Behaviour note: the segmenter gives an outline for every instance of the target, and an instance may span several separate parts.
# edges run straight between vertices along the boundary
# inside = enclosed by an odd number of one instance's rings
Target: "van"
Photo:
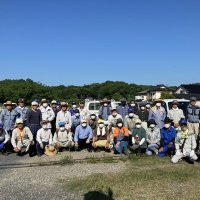
[[[88,111],[89,110],[90,115],[92,113],[96,114],[97,117],[98,115],[100,106],[101,106],[100,100],[94,100],[86,99],[85,102],[85,107]],[[111,101],[110,106],[113,107],[117,108],[116,107],[120,104],[120,102],[112,100]]]
[[[190,102],[189,100],[183,99],[162,99],[163,101],[162,105],[165,109],[168,114],[169,111],[172,107],[172,102],[174,101],[178,101],[179,105],[179,108],[183,110],[185,116],[187,112],[187,108]]]

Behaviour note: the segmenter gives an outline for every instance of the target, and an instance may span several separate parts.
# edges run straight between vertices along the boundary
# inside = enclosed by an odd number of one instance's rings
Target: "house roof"
[[[189,92],[187,93],[194,94],[199,94],[200,96],[200,85],[195,85],[189,84],[191,85],[184,85],[184,84],[179,87],[180,88],[181,87],[187,90]]]

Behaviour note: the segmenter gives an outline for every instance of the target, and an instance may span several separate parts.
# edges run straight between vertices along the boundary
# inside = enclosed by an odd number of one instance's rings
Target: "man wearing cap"
[[[56,148],[57,149],[60,151],[62,151],[64,149],[70,149],[74,147],[73,136],[72,137],[72,132],[67,131],[65,127],[65,122],[59,122],[58,124],[59,128],[54,135],[53,140],[53,144]]]
[[[30,129],[33,135],[34,146],[33,147],[30,151],[30,155],[31,153],[33,157],[36,153],[36,139],[37,131],[41,128],[42,114],[40,109],[38,109],[38,103],[35,101],[34,100],[31,104],[31,109],[28,111],[27,116],[27,125]]]
[[[116,124],[118,119],[122,119],[122,116],[121,115],[117,113],[117,111],[115,107],[112,107],[111,110],[111,116],[110,114],[108,118],[109,128],[109,129],[112,134],[114,128],[116,128]]]
[[[15,109],[15,110],[18,114],[18,118],[22,119],[25,127],[26,125],[27,117],[28,109],[29,108],[25,107],[25,103],[23,98],[20,98],[18,101],[18,105]]]
[[[110,135],[108,129],[104,124],[104,121],[101,119],[99,119],[98,122],[98,126],[93,135],[93,141],[92,145],[94,149],[101,148],[106,148],[104,149],[109,150],[110,146]]]
[[[10,147],[9,143],[10,145],[10,137],[6,130],[3,128],[3,124],[1,122],[0,125],[0,152],[5,153],[6,153],[6,150],[7,152],[9,145]]]
[[[59,109],[57,105],[57,101],[56,100],[52,100],[51,103],[51,107],[53,111],[55,116],[53,120],[51,122],[52,130],[52,134],[54,134],[56,130],[56,120],[57,114],[59,111]]]
[[[76,150],[80,150],[84,148],[87,148],[89,152],[90,151],[92,146],[92,141],[93,133],[91,127],[88,125],[86,120],[82,118],[81,123],[76,129],[74,138],[75,146]]]
[[[142,126],[146,131],[147,129],[147,125],[149,114],[149,112],[146,108],[144,104],[141,104],[140,106],[140,110],[138,110],[136,114],[137,114],[139,118],[142,122]]]
[[[140,119],[136,119],[135,122],[135,127],[132,132],[132,136],[131,140],[132,146],[131,144],[130,149],[132,152],[139,153],[145,153],[147,148],[146,136],[146,132],[144,128],[142,126],[142,121]]]
[[[129,106],[128,106],[125,98],[123,98],[119,101],[121,101],[121,104],[119,106],[118,105],[116,109],[118,114],[120,114],[122,116],[123,120],[127,114],[128,115]]]
[[[41,109],[42,116],[42,120],[47,122],[47,126],[50,130],[52,128],[51,123],[54,119],[55,117],[55,115],[53,109],[48,105],[48,101],[45,99],[44,98],[41,102],[40,111]]]
[[[181,129],[178,130],[177,135],[175,141],[176,154],[171,158],[172,163],[176,163],[184,157],[189,157],[189,160],[191,164],[198,159],[197,155],[195,153],[196,145],[196,141],[194,133],[190,130],[188,129],[187,122],[187,121],[183,119],[181,120],[180,120],[179,124],[181,128]]]
[[[13,130],[11,142],[13,146],[14,150],[17,154],[17,155],[21,156],[25,153],[30,151],[29,150],[33,144],[33,136],[29,128],[28,127],[24,127],[22,119],[17,119],[16,122],[17,126],[18,127]],[[22,148],[26,148],[26,149],[22,154]],[[31,155],[30,153],[29,155]]]
[[[154,153],[154,154],[158,155],[159,148],[160,144],[160,130],[156,125],[156,123],[154,119],[150,119],[148,122],[148,128],[146,132],[147,138],[147,145],[148,145],[147,147],[146,154],[150,156],[151,155]]]
[[[3,109],[0,115],[0,124],[1,122],[4,126],[4,128],[8,133],[10,137],[11,137],[17,117],[18,117],[18,113],[13,109],[13,105],[11,101],[7,101],[4,105],[5,105],[5,109]]]
[[[93,134],[95,130],[96,130],[98,126],[98,118],[95,113],[92,112],[87,120],[88,125],[92,128]],[[84,119],[83,117],[82,119]]]
[[[114,139],[114,153],[118,153],[121,154],[123,153],[127,155],[129,154],[128,150],[129,134],[128,130],[127,128],[123,126],[123,121],[122,119],[118,119],[116,125],[117,125],[112,134],[112,135]]]
[[[128,110],[128,114],[129,115],[125,116],[124,123],[125,127],[127,127],[129,131],[129,134],[132,135],[132,132],[135,127],[135,121],[140,118],[135,114],[134,115],[134,111],[131,109]]]
[[[179,127],[179,122],[180,120],[185,118],[184,113],[183,115],[183,110],[178,108],[179,104],[178,101],[174,100],[172,103],[172,109],[169,110],[168,114],[168,118],[171,119],[174,124],[174,127],[177,128]]]
[[[164,126],[164,121],[166,117],[166,112],[164,107],[162,107],[162,103],[163,101],[159,99],[154,101],[154,105],[151,109],[149,113],[149,115],[148,120],[153,119],[154,119],[158,127],[158,128],[162,129]]]
[[[71,116],[75,115],[75,111],[77,110],[77,105],[75,101],[72,102],[72,107],[69,111],[71,114]]]
[[[78,111],[79,109],[81,117],[86,119],[87,118],[89,117],[89,111],[86,107],[85,109],[85,102],[84,101],[80,101]]]
[[[109,104],[111,102],[106,98],[104,98],[101,102],[101,107],[99,109],[99,118],[102,119],[106,121],[108,120],[108,117],[111,113],[111,108]]]
[[[57,130],[59,128],[58,123],[60,122],[64,122],[65,124],[65,128],[69,131],[70,131],[72,124],[71,117],[71,113],[67,110],[68,106],[69,105],[65,102],[61,102],[61,110],[58,112],[56,120],[56,126]]]
[[[80,112],[77,108],[75,111],[75,113],[72,117],[72,123],[71,130],[73,133],[74,135],[75,133],[76,127],[80,125],[81,123],[81,119]]]
[[[48,128],[48,124],[47,124],[46,120],[45,120],[41,122],[42,126],[42,128],[38,130],[37,135],[37,142],[36,146],[37,152],[38,157],[40,157],[43,153],[44,155],[44,153],[46,146],[51,145],[52,143],[52,136],[51,129]]]
[[[161,130],[161,136],[160,145],[161,147],[159,151],[159,156],[162,157],[166,156],[168,153],[171,157],[174,153],[175,149],[175,144],[174,144],[176,136],[176,131],[171,125],[172,121],[168,118],[166,118],[164,122],[164,126]]]
[[[200,107],[196,105],[196,101],[197,101],[196,97],[191,97],[190,102],[190,103],[187,108],[187,115],[186,115],[188,122],[188,128],[193,131],[193,132],[195,135],[196,139],[200,139],[198,138],[199,136],[199,130],[200,114]]]

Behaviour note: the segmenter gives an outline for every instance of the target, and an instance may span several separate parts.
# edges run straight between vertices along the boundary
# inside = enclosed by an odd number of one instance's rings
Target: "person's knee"
[[[147,149],[146,154],[149,156],[153,155],[152,154],[152,152],[148,150]]]

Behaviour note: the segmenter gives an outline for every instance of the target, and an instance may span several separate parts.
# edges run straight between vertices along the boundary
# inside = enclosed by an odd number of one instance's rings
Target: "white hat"
[[[21,119],[16,119],[16,124],[23,124],[23,120]]]
[[[38,103],[35,101],[34,101],[30,104],[33,106],[38,106]]]
[[[56,100],[52,100],[51,104],[57,104],[57,101]]]

